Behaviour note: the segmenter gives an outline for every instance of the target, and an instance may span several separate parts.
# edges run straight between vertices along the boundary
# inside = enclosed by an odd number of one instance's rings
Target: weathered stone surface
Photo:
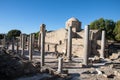
[[[32,42],[33,38],[32,40],[32,34],[30,34],[29,43],[29,60],[32,60],[33,50],[33,40]]]
[[[70,25],[65,26],[68,28],[66,29],[61,29],[53,31],[50,31],[46,32],[45,41],[46,44],[45,45],[46,51],[50,50],[48,51],[50,52],[54,52],[53,44],[58,44],[57,49],[57,50],[59,53],[63,52],[63,49],[66,53],[67,52],[66,48],[70,47],[65,45],[68,43],[66,40],[68,33],[68,29],[71,25],[72,27],[72,33],[73,31],[71,38],[72,36],[72,53],[71,51],[72,55],[73,55],[81,57],[83,57],[84,53],[83,51],[84,47],[83,44],[84,46],[83,42],[86,40],[84,39],[85,35],[84,37],[85,30],[80,30],[75,27],[78,27],[77,23],[76,25],[76,21],[75,19],[75,24],[70,20],[71,21],[67,23]],[[101,35],[101,31],[99,30],[90,30],[90,33],[89,33],[91,40],[93,40],[91,43],[93,44],[88,48],[93,50],[88,50],[90,51],[89,52],[91,51],[91,54],[94,54],[99,55],[100,52],[98,52],[98,49],[101,45],[97,43],[97,40],[100,39]],[[49,45],[49,50],[48,47],[48,43]],[[75,30],[77,29],[78,31]],[[39,40],[38,41],[39,43]]]
[[[63,62],[63,58],[59,57],[58,60],[58,72],[61,73],[62,73]]]
[[[25,61],[19,56],[16,54],[17,55],[7,54],[6,51],[2,50],[4,51],[0,51],[0,79],[4,80],[8,80],[9,79],[10,80],[14,78],[18,77],[25,74],[35,73],[37,71],[35,67],[33,66],[31,62]]]
[[[116,76],[113,74],[109,74],[111,75],[107,75],[107,78],[114,78]]]
[[[85,35],[84,40],[84,52],[83,63],[84,65],[88,65],[88,61],[89,49],[89,25],[87,25],[86,27],[85,25],[85,30],[84,37]]]
[[[67,55],[68,61],[71,60],[72,54],[72,27],[73,26],[69,27],[68,32],[68,42],[67,51]]]
[[[15,77],[17,77],[21,75],[22,75],[23,71],[23,67],[22,66],[20,62],[19,64],[19,59],[15,58],[17,57],[12,57],[11,55],[4,53],[2,54],[0,54],[0,79],[11,79]]]
[[[26,61],[27,62],[23,62],[24,74],[27,74],[36,73],[37,70],[36,69],[32,64],[32,62]]]
[[[105,31],[103,29],[101,39],[101,49],[100,58],[105,58]]]
[[[112,53],[112,55],[108,58],[112,59],[116,59],[120,56],[119,55],[118,53]]]
[[[120,71],[114,71],[114,75],[119,76],[120,78]]]
[[[46,27],[45,29],[45,24],[42,24],[40,28],[41,34],[41,67],[44,66],[44,60],[45,56],[44,58],[45,54],[45,33]]]

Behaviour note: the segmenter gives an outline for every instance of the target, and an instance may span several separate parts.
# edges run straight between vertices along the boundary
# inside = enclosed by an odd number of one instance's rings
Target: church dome
[[[68,18],[67,22],[78,21],[78,22],[80,21],[76,18],[73,17],[69,19]]]
[[[76,32],[80,31],[81,27],[81,22],[76,18],[73,17],[69,19],[66,21],[66,29],[67,29],[71,26],[72,26],[72,30],[75,32]]]

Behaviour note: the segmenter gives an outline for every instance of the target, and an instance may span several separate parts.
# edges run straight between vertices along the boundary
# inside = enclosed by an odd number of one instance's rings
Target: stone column
[[[12,52],[14,52],[14,44],[15,40],[14,42],[14,37],[12,37]]]
[[[88,50],[89,46],[89,26],[87,26],[89,25],[85,26],[85,30],[84,41],[84,56],[83,59],[84,57],[83,62],[84,65],[88,65],[88,60],[89,48]]]
[[[67,56],[68,60],[71,60],[72,54],[72,26],[70,26],[68,30],[68,41],[67,52]]]
[[[19,40],[17,38],[16,43],[17,43],[16,50],[17,55],[19,52]]]
[[[49,44],[47,46],[48,48],[48,52],[49,50]]]
[[[29,49],[30,37],[27,37],[27,48],[29,52]]]
[[[41,67],[44,66],[44,60],[45,48],[45,24],[42,24],[40,28],[41,30],[40,29],[41,33]]]
[[[22,34],[20,34],[20,46],[22,49]]]
[[[89,51],[88,54],[89,52],[88,56],[92,56],[91,55],[92,43],[92,31],[89,31],[89,40],[88,44],[89,42],[88,51]]]
[[[59,45],[55,44],[54,49],[55,47],[55,52],[57,52],[57,46]]]
[[[3,42],[2,46],[3,44],[3,47],[6,47],[6,35],[4,34]]]
[[[68,39],[65,39],[65,56],[67,56],[67,52],[68,44]]]
[[[24,51],[25,45],[24,47],[25,43],[24,44],[25,40],[24,42],[24,36],[26,35],[22,34],[22,42],[21,40],[22,44],[22,47],[21,45],[22,49],[21,55],[23,56],[24,55]]]
[[[32,54],[34,54],[34,50],[35,44],[34,45],[35,41],[35,34],[33,32],[32,37]]]
[[[6,46],[7,50],[9,47],[9,41],[7,39]]]
[[[103,29],[101,39],[101,51],[100,58],[103,58],[104,59],[105,47],[105,31]]]
[[[32,60],[32,50],[33,46],[32,43],[33,45],[32,41],[33,39],[32,38],[32,34],[30,34],[29,43],[29,60]]]
[[[41,33],[39,31],[38,40],[38,48],[40,52],[41,44]]]
[[[62,56],[61,58],[60,56],[58,59],[58,70],[56,70],[60,73],[62,73],[63,60]]]
[[[28,48],[26,46],[27,40],[27,36],[28,35],[24,34],[24,49]]]

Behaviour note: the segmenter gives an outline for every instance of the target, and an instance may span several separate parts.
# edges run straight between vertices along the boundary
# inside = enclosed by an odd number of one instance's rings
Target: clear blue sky
[[[93,21],[102,17],[106,19],[111,19],[115,21],[120,20],[120,0],[0,0],[0,33],[6,33],[10,30],[13,29],[18,29],[22,31],[24,33],[31,33],[39,31],[39,27],[42,23],[46,24],[47,31],[48,30],[55,30],[60,28],[64,28],[66,20],[72,17],[75,17],[79,19],[82,23],[82,29],[86,25]]]

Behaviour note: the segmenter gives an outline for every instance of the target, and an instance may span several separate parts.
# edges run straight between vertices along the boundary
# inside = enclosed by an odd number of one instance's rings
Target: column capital
[[[40,31],[44,31],[46,27],[46,25],[45,24],[41,24],[40,27]]]

